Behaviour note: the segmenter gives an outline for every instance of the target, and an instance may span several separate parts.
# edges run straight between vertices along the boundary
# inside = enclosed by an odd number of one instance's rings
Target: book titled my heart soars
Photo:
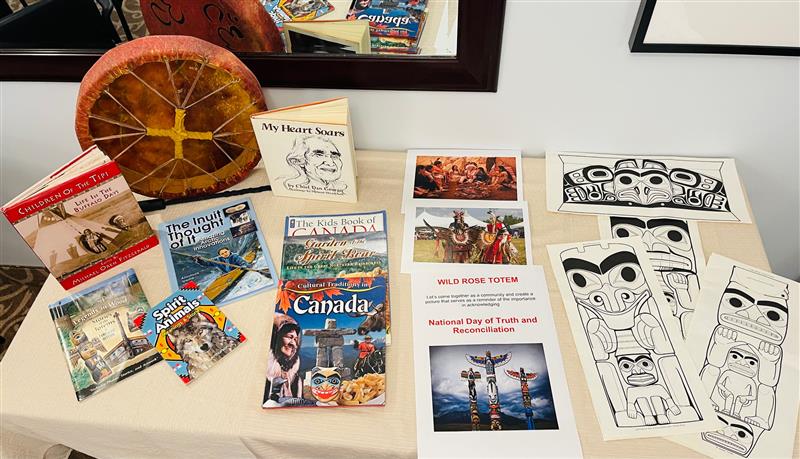
[[[282,196],[345,202],[357,202],[356,169],[352,132],[350,124],[348,102],[347,98],[339,98],[263,112],[252,115],[251,119],[261,153],[264,159],[273,193],[277,196]]]

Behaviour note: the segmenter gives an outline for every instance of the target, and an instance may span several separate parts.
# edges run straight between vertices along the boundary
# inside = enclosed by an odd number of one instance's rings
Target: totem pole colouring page
[[[800,320],[800,285],[796,282],[713,253],[709,260],[687,340],[694,359],[700,366],[699,373],[721,424],[719,429],[670,439],[704,454],[716,457],[735,457],[758,458],[792,457],[798,417],[800,377],[798,373]]]
[[[601,239],[614,239],[628,237],[640,237],[646,248],[649,260],[657,275],[657,279],[671,310],[672,316],[676,318],[680,326],[682,338],[686,338],[689,325],[694,311],[693,302],[699,294],[700,282],[705,266],[705,261],[697,223],[693,221],[673,218],[654,218],[611,216],[598,216]]]
[[[548,245],[548,251],[604,440],[663,436],[704,431],[719,425],[712,406],[697,374],[697,367],[691,359],[653,269],[641,238],[629,238],[554,245]]]
[[[547,179],[547,207],[549,211],[558,212],[647,217],[669,217],[711,221],[751,223],[751,218],[734,160],[729,158],[695,158],[671,156],[651,156],[617,155],[590,153],[558,153],[548,152],[546,157]]]

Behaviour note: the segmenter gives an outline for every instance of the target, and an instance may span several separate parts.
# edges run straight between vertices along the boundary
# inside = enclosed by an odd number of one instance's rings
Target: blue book
[[[189,282],[194,282],[212,302],[221,306],[276,286],[274,266],[250,199],[239,199],[223,205],[163,223],[158,228],[158,236],[164,251],[172,289],[175,290]]]

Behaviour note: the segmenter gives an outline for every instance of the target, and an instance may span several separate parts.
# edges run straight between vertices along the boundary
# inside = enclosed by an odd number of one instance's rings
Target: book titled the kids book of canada
[[[210,300],[220,306],[275,286],[274,267],[250,199],[239,199],[223,205],[160,224],[158,232],[165,254],[172,290],[189,282],[195,282]]]
[[[385,348],[386,330],[382,307],[386,297],[386,279],[382,277],[364,277],[359,278],[303,279],[282,281],[276,303],[271,344],[268,353],[268,365],[263,408],[294,407],[372,406],[385,404]]]
[[[117,164],[96,147],[91,147],[58,170],[31,186],[0,209],[6,217],[47,268],[65,289],[70,289],[157,245],[158,241],[141,210]]]
[[[49,306],[50,314],[54,322],[60,343],[64,352],[77,399],[80,401],[158,362],[161,358],[149,342],[141,328],[141,319],[150,307],[134,271],[130,269],[124,272],[67,297]]]
[[[245,341],[245,337],[238,329],[213,302],[206,297],[196,284],[190,282],[151,309],[144,317],[142,328],[147,339],[183,382],[188,384]]]

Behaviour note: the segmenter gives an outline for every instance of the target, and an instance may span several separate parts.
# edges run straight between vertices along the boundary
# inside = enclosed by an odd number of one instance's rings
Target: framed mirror
[[[180,34],[197,36],[234,51],[266,87],[288,87],[409,90],[496,91],[505,7],[505,0],[244,0],[0,0],[0,80],[47,81],[79,81],[104,51],[119,44],[148,34],[169,35]]]

